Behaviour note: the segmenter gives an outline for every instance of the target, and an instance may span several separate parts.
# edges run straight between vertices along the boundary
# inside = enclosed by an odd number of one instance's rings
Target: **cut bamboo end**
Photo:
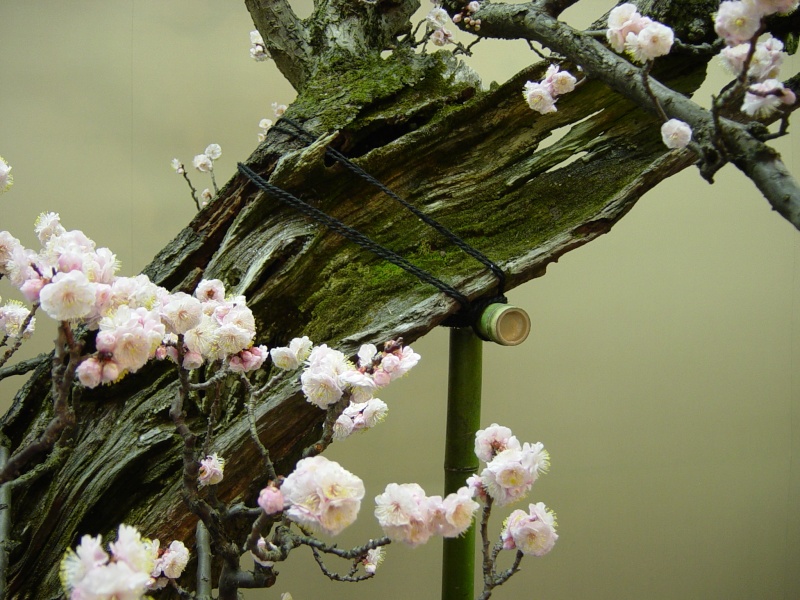
[[[476,325],[477,333],[485,339],[506,346],[513,346],[521,344],[528,337],[531,327],[530,319],[527,313],[521,308],[505,304],[495,303],[488,306],[483,312]]]

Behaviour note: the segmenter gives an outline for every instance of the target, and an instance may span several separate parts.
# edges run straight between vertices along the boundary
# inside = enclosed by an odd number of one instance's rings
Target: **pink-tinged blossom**
[[[139,600],[143,598],[151,582],[150,573],[153,569],[155,558],[151,543],[142,537],[136,529],[120,524],[117,540],[110,544],[111,556],[102,549],[102,539],[84,535],[76,551],[69,549],[60,563],[60,578],[67,596],[73,600]]]
[[[204,314],[201,319],[200,323],[195,327],[191,329],[184,334],[184,342],[189,350],[202,356],[211,358],[216,356],[217,342],[217,332],[218,328],[217,324],[212,317]]]
[[[519,500],[526,495],[538,477],[539,473],[546,471],[549,463],[549,458],[541,443],[531,444],[525,443],[521,449],[508,449],[498,453],[480,474],[482,485],[498,506],[506,505]]]
[[[282,491],[273,485],[271,484],[260,491],[257,503],[268,516],[283,511],[284,507],[284,499]]]
[[[94,286],[81,271],[73,271],[66,273],[58,273],[49,284],[42,288],[39,295],[42,309],[52,318],[58,321],[66,321],[79,319],[88,316],[92,311],[95,301],[95,290]]]
[[[90,357],[85,360],[77,367],[76,372],[78,379],[83,386],[91,389],[96,387],[103,382],[103,368],[101,363],[96,357]]]
[[[225,461],[215,453],[201,460],[198,477],[198,482],[200,486],[215,485],[219,483],[223,480],[223,476]]]
[[[385,402],[377,398],[372,398],[367,401],[360,403],[351,403],[343,412],[339,417],[334,425],[334,438],[338,440],[344,439],[353,433],[371,428],[383,421],[388,413],[388,407]]]
[[[453,33],[443,27],[436,30],[432,33],[430,37],[430,41],[436,46],[442,47],[450,43],[453,43]]]
[[[528,513],[522,510],[514,510],[504,524],[504,529],[501,535],[504,549],[516,549],[527,555],[542,556],[551,551],[557,539],[555,515],[541,502],[536,504],[530,504]]]
[[[524,87],[523,96],[531,109],[542,114],[552,113],[557,111],[555,104],[555,100],[551,94],[547,86],[537,82],[527,81]]]
[[[247,349],[243,350],[237,354],[230,357],[229,366],[232,371],[237,372],[251,372],[261,367],[268,356],[268,350],[266,346],[262,345],[258,346],[253,346]]]
[[[758,42],[750,63],[747,75],[750,80],[760,82],[772,78],[777,78],[780,68],[786,56],[782,42],[769,35],[764,41]],[[730,47],[725,47],[720,54],[722,65],[735,76],[738,76],[741,72],[750,49],[750,43],[745,43]]]
[[[381,361],[381,370],[385,373],[389,375],[389,379],[392,381],[403,376],[418,363],[421,357],[409,346],[405,346],[395,352],[386,354]],[[378,372],[376,371],[375,375],[376,383],[378,380]],[[379,381],[379,388],[386,384]]]
[[[478,475],[473,475],[466,479],[467,486],[473,498],[476,498],[484,502],[488,499],[486,489],[483,484],[481,477]]]
[[[568,93],[574,90],[577,82],[576,78],[572,74],[567,71],[561,71],[558,65],[551,64],[548,68],[545,74],[545,78],[541,83],[549,88],[550,93],[554,97]]]
[[[474,515],[480,505],[472,499],[472,491],[466,486],[445,497],[437,508],[437,513],[435,521],[435,530],[437,534],[447,538],[457,537],[465,532],[472,523]]]
[[[432,523],[435,512],[435,505],[425,494],[425,490],[415,483],[405,484],[390,483],[385,489],[384,493],[379,495],[375,499],[376,504],[375,516],[386,535],[393,541],[399,541],[413,547],[426,543],[433,533]]]
[[[351,393],[351,400],[356,403],[365,402],[371,398],[377,386],[372,377],[368,374],[356,369],[351,369],[344,372],[339,375],[339,385]]]
[[[625,50],[630,53],[634,60],[640,62],[646,62],[669,53],[674,41],[674,34],[672,29],[658,22],[652,22],[644,28],[637,34],[632,32],[627,35],[625,42]]]
[[[198,353],[187,350],[184,353],[182,368],[186,370],[192,370],[197,369],[203,365],[205,361],[202,355]],[[175,352],[174,360],[177,361],[177,349],[172,349],[176,351]]]
[[[754,2],[732,1],[723,1],[720,6],[715,18],[715,32],[731,47],[751,40],[760,29],[762,14]]]
[[[305,337],[292,339],[288,347],[278,347],[270,350],[270,354],[274,365],[279,368],[285,370],[294,370],[300,367],[305,360],[309,357],[312,347],[312,343],[306,335]]]
[[[213,169],[213,162],[211,158],[204,154],[200,154],[195,156],[192,162],[194,168],[201,172],[211,172]]]
[[[182,292],[177,292],[166,296],[164,305],[160,309],[161,318],[168,332],[182,335],[199,324],[203,313],[200,301],[194,297]]]
[[[207,302],[211,301],[218,302],[223,302],[225,298],[225,288],[223,282],[217,279],[207,280],[209,279],[204,279],[198,284],[194,294],[201,302]]]
[[[791,105],[796,101],[796,97],[794,93],[783,85],[779,80],[773,79],[768,79],[766,81],[752,85],[745,94],[744,100],[741,110],[750,116],[759,117],[764,117],[769,115],[776,111],[781,105]]]
[[[297,463],[295,470],[285,479],[280,489],[288,506],[285,515],[302,525],[311,527],[322,531],[329,535],[336,535],[355,521],[365,492],[362,480],[336,463],[320,455],[303,459]]]
[[[692,136],[692,131],[690,126],[686,123],[677,119],[670,119],[661,126],[661,133],[664,144],[671,149],[676,149],[685,148],[691,140]]]
[[[485,429],[478,431],[475,436],[475,454],[480,460],[488,463],[498,454],[508,449],[520,449],[521,447],[519,442],[512,432],[510,428],[494,423]]]
[[[610,11],[608,21],[607,39],[612,48],[617,52],[622,52],[625,48],[625,43],[629,33],[637,34],[648,25],[652,23],[652,20],[639,14],[635,5],[630,3],[626,3],[618,6]]]
[[[157,557],[151,575],[153,578],[165,577],[171,579],[177,579],[183,572],[189,560],[190,554],[183,542],[176,540]],[[156,551],[158,548],[158,540],[154,540],[154,544]]]
[[[118,530],[117,540],[110,543],[109,547],[114,557],[117,562],[125,562],[134,570],[148,573],[152,570],[154,561],[151,550],[149,540],[143,538],[138,530],[134,527],[121,524]]]

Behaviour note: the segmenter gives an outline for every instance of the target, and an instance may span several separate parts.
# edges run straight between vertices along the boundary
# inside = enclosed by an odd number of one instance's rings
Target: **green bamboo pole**
[[[447,420],[445,459],[445,494],[454,492],[464,485],[467,478],[478,471],[478,460],[474,453],[474,436],[480,425],[480,414],[482,371],[482,340],[469,328],[451,328],[450,336]],[[475,529],[474,525],[461,537],[444,539],[442,583],[442,600],[470,600],[474,599]]]

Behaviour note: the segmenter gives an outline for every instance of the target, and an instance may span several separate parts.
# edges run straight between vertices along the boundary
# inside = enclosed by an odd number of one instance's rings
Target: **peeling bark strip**
[[[423,56],[399,49],[385,61],[379,53],[404,30],[412,2],[368,4],[344,18],[338,2],[319,0],[315,14],[305,23],[298,20],[283,1],[247,0],[247,5],[279,65],[301,92],[287,114],[321,137],[308,147],[273,131],[246,164],[264,178],[375,239],[473,299],[493,291],[496,279],[446,240],[340,166],[325,163],[325,148],[329,143],[427,214],[434,217],[498,264],[507,274],[509,288],[544,274],[549,262],[607,232],[648,189],[694,162],[690,151],[665,153],[654,119],[596,79],[560,100],[558,113],[539,117],[519,97],[525,79],[541,78],[545,66],[534,67],[490,92],[480,92],[470,74],[445,53]],[[246,297],[258,323],[258,342],[276,346],[299,334],[353,351],[361,344],[400,336],[411,342],[432,329],[458,308],[454,301],[267,197],[239,174],[220,190],[219,199],[206,208],[158,255],[145,272],[159,285],[191,292],[201,277],[218,278]],[[73,437],[38,468],[46,475],[14,490],[9,596],[38,599],[59,597],[58,564],[66,548],[76,543],[82,534],[107,534],[123,522],[135,525],[148,536],[192,542],[196,523],[181,501],[182,444],[168,415],[178,387],[176,373],[164,364],[152,364],[117,385],[84,393]],[[302,448],[317,439],[324,413],[304,401],[295,382],[284,378],[254,410],[257,432],[282,474],[290,472]],[[226,389],[229,400],[214,433],[213,450],[231,458],[218,494],[223,501],[241,500],[252,507],[265,479],[253,476],[251,465],[261,462],[236,381]],[[39,365],[1,422],[2,433],[12,452],[38,436],[52,418],[48,364]],[[658,78],[688,93],[704,78],[703,61],[683,58],[665,61]],[[189,429],[203,432],[207,407],[189,402],[184,408]],[[242,519],[237,545],[244,546],[251,526]]]

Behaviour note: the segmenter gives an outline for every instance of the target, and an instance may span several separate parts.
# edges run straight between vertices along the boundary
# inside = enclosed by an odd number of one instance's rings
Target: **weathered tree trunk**
[[[473,299],[493,294],[497,285],[493,275],[372,186],[325,158],[325,145],[332,145],[423,211],[437,219],[504,268],[510,288],[543,274],[549,262],[607,232],[649,188],[694,162],[691,152],[665,152],[655,119],[594,79],[559,101],[557,114],[538,116],[521,101],[520,91],[526,79],[541,78],[545,66],[535,67],[487,93],[446,52],[423,56],[397,51],[392,57],[340,55],[315,69],[313,76],[292,62],[300,95],[287,114],[321,138],[311,146],[274,129],[246,163],[267,179],[375,239]],[[418,279],[301,216],[238,175],[227,183],[217,200],[198,214],[145,271],[155,282],[170,289],[190,292],[201,278],[218,278],[247,298],[258,322],[258,343],[279,346],[298,334],[354,352],[360,344],[400,337],[413,342],[460,308],[454,301]],[[45,473],[29,486],[14,489],[10,597],[59,598],[58,565],[64,551],[84,533],[107,533],[123,522],[135,525],[152,538],[191,540],[197,519],[184,508],[181,498],[181,444],[167,413],[178,382],[173,368],[154,363],[117,385],[82,394],[78,429],[49,459]],[[283,474],[290,471],[302,448],[318,437],[323,413],[299,396],[297,383],[287,378],[256,408],[259,434]],[[240,500],[252,505],[265,479],[252,469],[259,454],[249,436],[240,391],[232,385],[210,448],[230,459],[218,494],[224,501]],[[36,436],[52,416],[48,394],[49,364],[41,364],[2,421],[2,432],[13,450]],[[688,92],[704,78],[704,60],[682,57],[666,62],[656,77]],[[187,418],[194,431],[205,431],[205,406],[189,406]]]

